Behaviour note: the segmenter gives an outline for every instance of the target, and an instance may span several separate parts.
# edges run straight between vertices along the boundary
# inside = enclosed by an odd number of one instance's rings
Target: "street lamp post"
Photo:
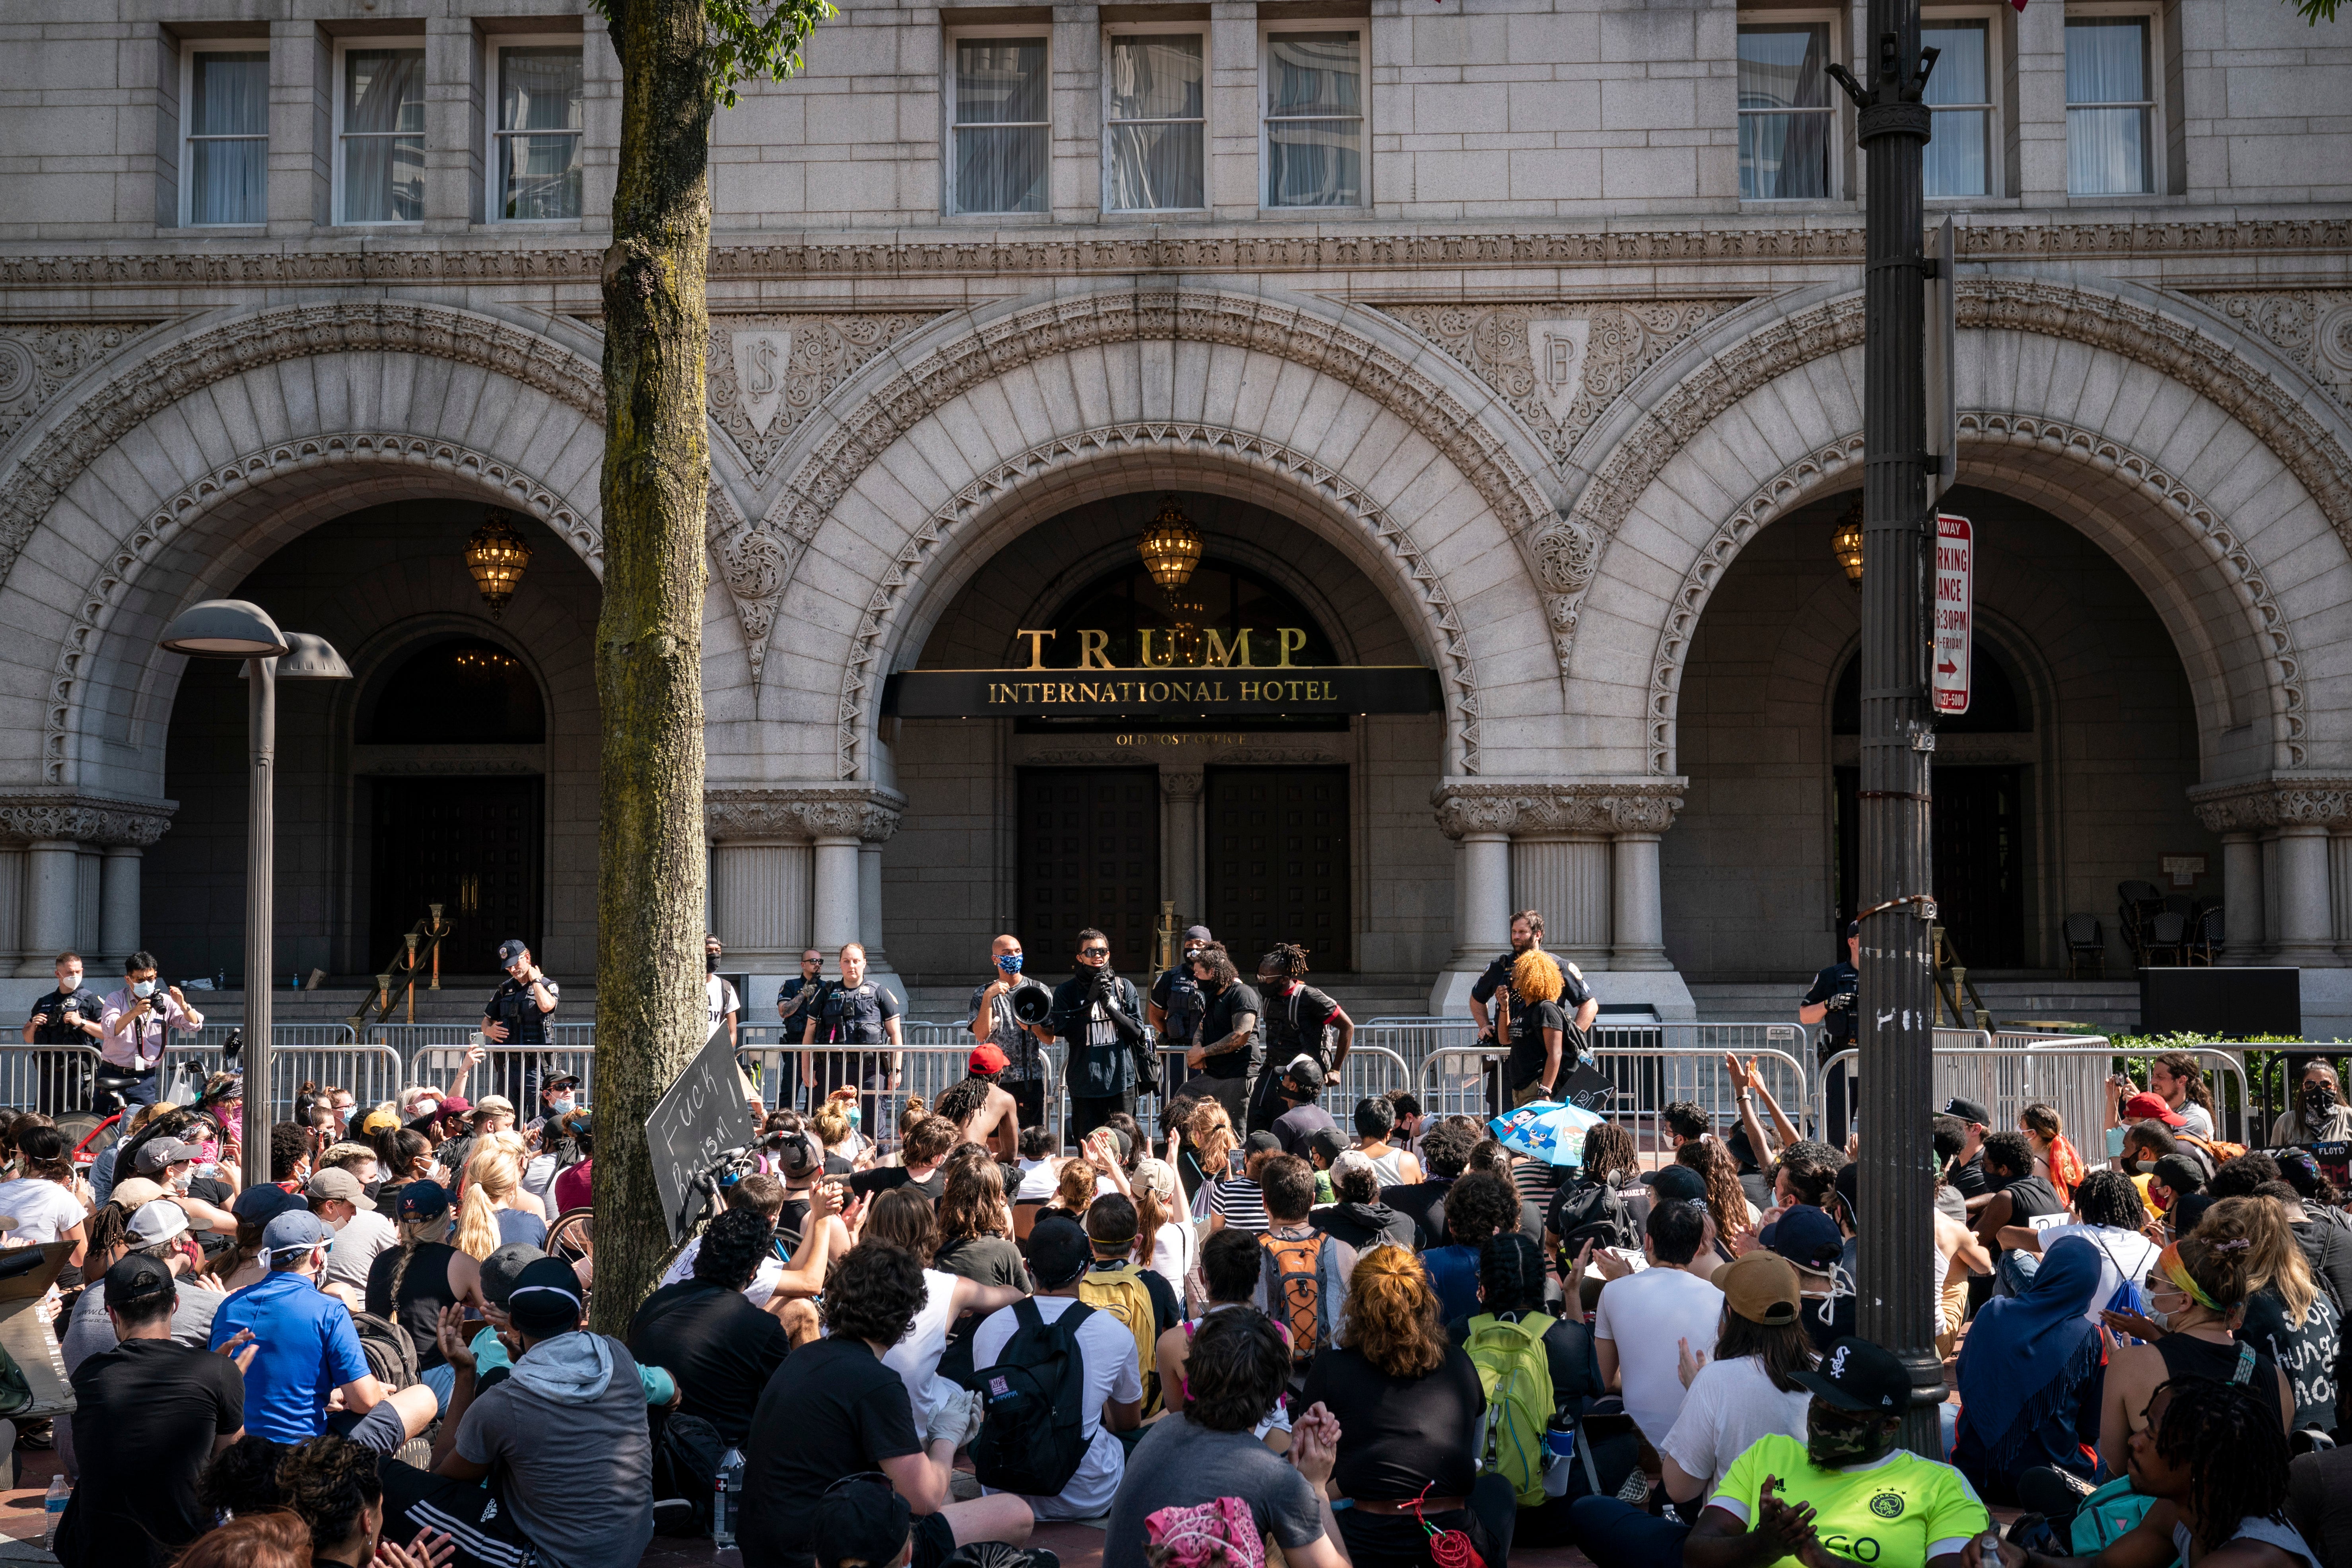
[[[274,809],[276,686],[279,679],[348,679],[352,671],[326,639],[308,633],[285,634],[261,607],[241,600],[209,600],[189,606],[166,627],[160,646],[192,658],[242,658],[247,677],[250,755],[247,878],[245,1051],[246,1110],[242,1184],[247,1189],[270,1181],[272,954],[274,915]]]

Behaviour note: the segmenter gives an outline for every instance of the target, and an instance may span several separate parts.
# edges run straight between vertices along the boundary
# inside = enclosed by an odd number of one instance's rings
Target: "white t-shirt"
[[[740,1012],[740,999],[734,987],[725,977],[713,973],[706,976],[706,994],[709,1016],[709,1027],[716,1030],[729,1014]]]
[[[1051,1199],[1057,1190],[1058,1166],[1052,1159],[1030,1160],[1024,1158],[1018,1161],[1021,1175],[1014,1200]]]
[[[52,1181],[37,1178],[21,1178],[0,1184],[0,1216],[13,1216],[15,1222],[7,1234],[11,1245],[25,1246],[59,1241],[64,1232],[89,1216],[81,1203],[66,1188]]]
[[[1609,1282],[1600,1294],[1593,1337],[1616,1343],[1624,1406],[1652,1447],[1663,1448],[1683,1405],[1685,1391],[1680,1381],[1678,1340],[1686,1340],[1693,1353],[1714,1350],[1725,1297],[1714,1285],[1679,1268],[1654,1268]]]
[[[785,1269],[784,1264],[775,1257],[772,1248],[761,1258],[753,1281],[740,1292],[756,1306],[765,1307]],[[702,1237],[698,1235],[688,1242],[659,1281],[665,1286],[691,1279]]]
[[[1038,1519],[1087,1520],[1107,1513],[1124,1474],[1124,1448],[1116,1436],[1100,1426],[1105,1401],[1135,1402],[1143,1397],[1135,1342],[1128,1329],[1112,1312],[1097,1310],[1078,1327],[1076,1339],[1087,1377],[1083,1416],[1090,1448],[1059,1497],[1027,1498]],[[992,1367],[1017,1328],[1015,1307],[1005,1307],[990,1315],[974,1332],[972,1345],[975,1369]],[[1034,1299],[1041,1317],[1050,1324],[1076,1302],[1072,1298],[1040,1296]]]
[[[1686,1392],[1681,1412],[1660,1452],[1674,1458],[1686,1475],[1713,1483],[1721,1480],[1736,1459],[1760,1436],[1779,1432],[1803,1443],[1807,1437],[1807,1414],[1811,1394],[1804,1389],[1785,1393],[1774,1387],[1759,1356],[1743,1356],[1726,1361],[1710,1361],[1701,1367]]]
[[[931,1413],[948,1395],[961,1391],[955,1385],[937,1377],[937,1368],[944,1350],[958,1277],[928,1268],[923,1270],[926,1296],[907,1335],[884,1354],[883,1363],[898,1373],[907,1389],[919,1435],[926,1429]]]
[[[2123,1281],[2142,1281],[2160,1254],[2158,1246],[2137,1231],[2076,1223],[2049,1227],[2038,1233],[2043,1257],[2062,1237],[2082,1236],[2102,1253],[2101,1278],[2084,1316],[2094,1324],[2101,1322],[2100,1314]]]
[[[380,1254],[400,1245],[396,1226],[380,1212],[357,1211],[338,1233],[330,1248],[326,1275],[328,1280],[364,1289],[370,1267]]]
[[[1187,1279],[1197,1252],[1197,1237],[1188,1216],[1181,1213],[1161,1225],[1155,1233],[1150,1267],[1163,1277],[1172,1288],[1181,1309],[1186,1300]]]
[[[533,1157],[521,1172],[520,1184],[523,1189],[540,1200],[546,1214],[555,1213],[552,1184],[560,1170],[553,1153],[541,1153]]]

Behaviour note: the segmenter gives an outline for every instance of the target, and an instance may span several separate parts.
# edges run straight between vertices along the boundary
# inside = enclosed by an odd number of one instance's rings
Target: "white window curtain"
[[[1204,80],[1202,39],[1197,35],[1137,35],[1112,38],[1108,125],[1109,206],[1116,210],[1196,209],[1204,206]]]
[[[955,211],[965,213],[1015,213],[1045,211],[1050,134],[1046,71],[1047,48],[1044,38],[982,38],[959,39],[956,47],[957,70],[953,137]]]
[[[422,50],[355,48],[346,52],[342,131],[344,223],[417,222],[422,220],[424,153],[424,54]]]
[[[1921,44],[1941,50],[1927,82],[1925,100],[1931,109],[1931,139],[1924,153],[1925,194],[1932,198],[1983,195],[1989,194],[1990,112],[1987,52],[1988,26],[1981,20],[1927,23],[1921,27]]]
[[[267,51],[207,51],[194,52],[191,61],[192,90],[186,165],[189,186],[189,222],[194,225],[257,225],[265,222],[269,83]]]
[[[2083,195],[2141,194],[2150,191],[2149,124],[2153,104],[2148,89],[2147,22],[2143,16],[2068,18],[2066,26],[2066,75],[2070,193]]]
[[[1361,169],[1362,115],[1358,32],[1268,34],[1267,42],[1267,206],[1354,206],[1363,205]]]
[[[499,51],[499,129],[496,142],[499,217],[511,220],[577,219],[581,215],[582,185],[580,139],[582,123],[583,52],[578,47],[513,47]]]
[[[1829,96],[1827,26],[1816,24],[1740,26],[1738,38],[1738,163],[1741,199],[1821,199],[1830,195],[1829,151],[1836,117]]]

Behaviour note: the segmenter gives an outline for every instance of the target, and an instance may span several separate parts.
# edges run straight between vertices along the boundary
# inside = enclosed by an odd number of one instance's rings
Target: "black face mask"
[[[2333,1108],[2336,1100],[2336,1093],[2333,1085],[2322,1081],[2305,1085],[2301,1093],[2301,1102],[2304,1109],[2315,1116],[2324,1114]]]
[[[707,973],[714,973],[718,972],[720,955],[706,952],[706,958]]]
[[[1876,1417],[1856,1421],[1838,1415],[1823,1419],[1817,1405],[1809,1409],[1807,1446],[1808,1456],[1815,1465],[1824,1468],[1837,1468],[1869,1463],[1893,1451],[1896,1430]]]

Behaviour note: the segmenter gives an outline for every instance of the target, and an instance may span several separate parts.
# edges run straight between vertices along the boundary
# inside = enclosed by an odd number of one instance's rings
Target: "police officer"
[[[1178,964],[1160,974],[1153,982],[1148,996],[1147,1016],[1163,1049],[1189,1050],[1198,1041],[1198,1032],[1206,1009],[1206,999],[1192,971],[1192,961],[1201,950],[1214,940],[1205,926],[1192,925],[1184,931]]]
[[[992,942],[990,978],[975,988],[969,1002],[966,1027],[977,1046],[994,1046],[1006,1059],[996,1081],[1015,1102],[1017,1126],[1024,1128],[1044,1124],[1046,1073],[1044,1053],[1032,1025],[1023,1023],[1014,1011],[1011,994],[1024,984],[1024,953],[1020,939],[1008,933],[996,936]]]
[[[1074,976],[1056,988],[1046,1025],[1036,1032],[1040,1041],[1067,1040],[1066,1077],[1071,1100],[1071,1137],[1080,1143],[1114,1111],[1134,1112],[1141,1074],[1137,1058],[1145,1051],[1144,1005],[1136,987],[1111,969],[1109,940],[1104,931],[1088,927],[1078,933]]]
[[[58,987],[37,1001],[22,1032],[23,1042],[29,1045],[98,1047],[103,1038],[103,997],[84,984],[84,963],[77,952],[59,952],[53,966]],[[59,1051],[44,1062],[38,1110],[54,1116],[82,1105],[89,1074],[86,1057]]]
[[[777,991],[776,1008],[780,1022],[776,1038],[780,1044],[797,1044],[806,1036],[811,1008],[823,989],[823,953],[811,947],[801,954],[799,974],[783,981]],[[772,1102],[780,1109],[797,1108],[797,1086],[807,1079],[802,1052],[780,1052],[779,1077]]]
[[[1314,1062],[1323,1079],[1335,1079],[1350,1048],[1355,1025],[1339,1003],[1327,994],[1303,983],[1307,970],[1307,951],[1297,943],[1279,943],[1261,959],[1256,973],[1264,1016],[1266,1069],[1260,1073],[1250,1100],[1246,1132],[1272,1129],[1275,1119],[1289,1108],[1283,1097],[1283,1079],[1290,1065],[1302,1057]]]
[[[508,978],[497,988],[486,1009],[481,1027],[485,1039],[496,1045],[544,1047],[548,1043],[547,1020],[558,1005],[560,987],[538,968],[526,943],[518,939],[509,939],[499,949],[499,961]],[[538,1058],[509,1055],[493,1077],[498,1089],[509,1100],[530,1104],[538,1099],[538,1079],[552,1061],[543,1052]]]
[[[851,942],[839,951],[840,979],[822,984],[810,1006],[802,1042],[805,1046],[874,1046],[887,1043],[895,1047],[886,1059],[882,1053],[833,1049],[818,1054],[812,1079],[814,1094],[822,1099],[843,1086],[858,1089],[864,1126],[878,1132],[891,1126],[882,1098],[898,1089],[903,1037],[900,1005],[896,997],[866,978],[866,955],[861,944]]]
[[[1858,921],[1848,921],[1843,929],[1846,959],[1819,971],[1801,1006],[1798,1018],[1802,1025],[1821,1027],[1816,1038],[1817,1060],[1826,1063],[1832,1057],[1855,1046],[1856,995],[1858,987]],[[1833,1148],[1843,1149],[1849,1125],[1852,1074],[1845,1063],[1831,1068],[1826,1082],[1828,1116],[1824,1140]]]

